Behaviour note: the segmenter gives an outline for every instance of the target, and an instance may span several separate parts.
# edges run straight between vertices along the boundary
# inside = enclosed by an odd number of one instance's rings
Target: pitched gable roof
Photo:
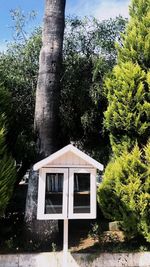
[[[77,148],[70,144],[68,145],[56,152],[52,154],[46,158],[36,163],[33,167],[33,168],[35,171],[40,169],[45,166],[49,164],[53,161],[61,156],[62,156],[69,151],[73,153],[77,156],[84,160],[88,163],[92,165],[97,169],[101,170],[102,172],[103,168],[103,165],[86,154]]]

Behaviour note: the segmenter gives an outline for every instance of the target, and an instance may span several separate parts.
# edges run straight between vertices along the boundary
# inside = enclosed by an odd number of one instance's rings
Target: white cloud
[[[97,7],[96,9],[92,11],[93,15],[97,18],[101,19],[115,18],[117,16],[122,15],[124,17],[129,17],[129,11],[128,13],[129,7],[128,9],[129,3],[131,1],[127,0],[129,1],[120,1],[122,2],[112,1],[111,3],[108,1],[104,2],[98,6]]]
[[[113,18],[117,16],[121,15],[124,17],[128,17],[128,8],[130,1],[131,0],[79,0],[75,2],[73,1],[75,0],[72,0],[68,1],[67,9],[67,13],[72,14],[74,14],[80,16],[93,16],[101,20],[104,19],[108,19],[111,17]]]
[[[0,45],[0,52],[5,52],[7,49],[7,43],[5,42],[1,42]]]

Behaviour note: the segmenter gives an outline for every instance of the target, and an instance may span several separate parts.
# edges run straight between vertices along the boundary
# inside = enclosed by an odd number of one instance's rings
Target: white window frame
[[[39,179],[38,192],[38,196],[37,215],[37,219],[42,220],[48,220],[63,219],[67,219],[68,209],[68,168],[41,168],[39,172]],[[45,214],[45,199],[46,181],[46,174],[49,173],[62,173],[64,174],[63,193],[62,209],[62,213],[60,214]]]
[[[69,209],[68,218],[71,219],[92,219],[96,218],[96,171],[95,169],[79,168],[69,168]],[[74,192],[74,173],[89,173],[90,175],[90,213],[75,213],[73,212]]]

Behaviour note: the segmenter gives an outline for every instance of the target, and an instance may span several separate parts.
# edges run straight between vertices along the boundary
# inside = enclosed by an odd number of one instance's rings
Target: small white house
[[[47,220],[60,219],[75,219],[96,218],[96,175],[97,169],[103,171],[103,165],[98,162],[70,144],[55,153],[44,159],[34,165],[34,169],[35,171],[39,170],[38,198],[37,219]]]

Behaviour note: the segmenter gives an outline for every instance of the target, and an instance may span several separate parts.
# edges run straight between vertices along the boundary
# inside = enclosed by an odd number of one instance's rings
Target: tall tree
[[[101,162],[106,163],[109,150],[105,147],[109,148],[108,135],[102,133],[103,117],[103,111],[106,110],[107,103],[106,98],[103,93],[103,78],[107,72],[111,70],[116,58],[115,39],[120,40],[120,34],[124,29],[126,21],[123,18],[119,17],[105,21],[99,21],[95,19],[89,19],[67,18],[64,37],[63,54],[63,63],[61,77],[61,95],[60,114],[61,128],[67,140],[72,140],[76,142],[85,150]],[[38,60],[42,42],[41,39],[41,28],[35,29],[29,37],[25,30],[28,20],[28,15],[24,17],[21,11],[15,10],[11,12],[17,33],[12,44],[8,46],[8,50],[4,54],[0,54],[0,81],[11,93],[11,102],[13,110],[8,117],[9,121],[8,123],[6,141],[11,152],[18,166],[17,173],[18,178],[16,184],[21,180],[26,171],[35,160],[35,138],[33,129],[35,98],[35,92],[37,84],[38,66]],[[23,28],[18,28],[20,18],[23,23]]]
[[[105,126],[109,132],[112,149],[114,153],[114,157],[105,170],[103,182],[99,188],[99,201],[106,216],[112,220],[119,220],[123,222],[123,226],[128,238],[139,235],[143,235],[148,242],[150,242],[150,223],[149,219],[150,213],[150,177],[149,173],[150,149],[150,145],[149,141],[150,135],[150,0],[132,0],[130,8],[130,20],[123,38],[122,46],[118,47],[118,63],[114,68],[111,76],[106,80],[106,84],[108,103],[108,107],[105,113]],[[109,198],[109,204],[107,201]]]
[[[118,63],[114,69],[111,77],[106,80],[106,87],[108,91],[107,95],[108,101],[108,107],[105,116],[105,125],[110,134],[110,140],[114,153],[119,154],[122,150],[123,146],[130,150],[135,145],[136,141],[140,146],[145,145],[150,135],[150,22],[150,1],[148,0],[143,1],[137,0],[132,0],[130,8],[130,20],[123,38],[123,42],[122,46],[118,47]]]
[[[63,38],[64,30],[64,22],[65,0],[46,0],[45,6],[45,10],[44,23],[42,34],[42,46],[40,54],[39,67],[39,71],[36,95],[35,116],[35,130],[37,134],[37,142],[38,152],[39,158],[48,156],[59,148],[61,141],[60,143],[59,110],[60,86],[60,75],[62,55]],[[36,221],[37,211],[37,202],[38,180],[38,174],[34,173],[31,173],[29,181],[26,205],[26,222],[32,236],[39,238],[45,242],[47,238],[50,238],[57,233],[58,229],[58,221]]]
[[[43,45],[40,54],[39,69],[39,73],[36,94],[35,119],[35,129],[37,133],[39,154],[45,157],[56,151],[60,147],[61,143],[60,138],[59,115],[60,84],[61,63],[62,59],[63,33],[64,34],[64,23],[65,0],[46,0],[46,4],[44,21],[44,25],[42,35],[42,39]]]

